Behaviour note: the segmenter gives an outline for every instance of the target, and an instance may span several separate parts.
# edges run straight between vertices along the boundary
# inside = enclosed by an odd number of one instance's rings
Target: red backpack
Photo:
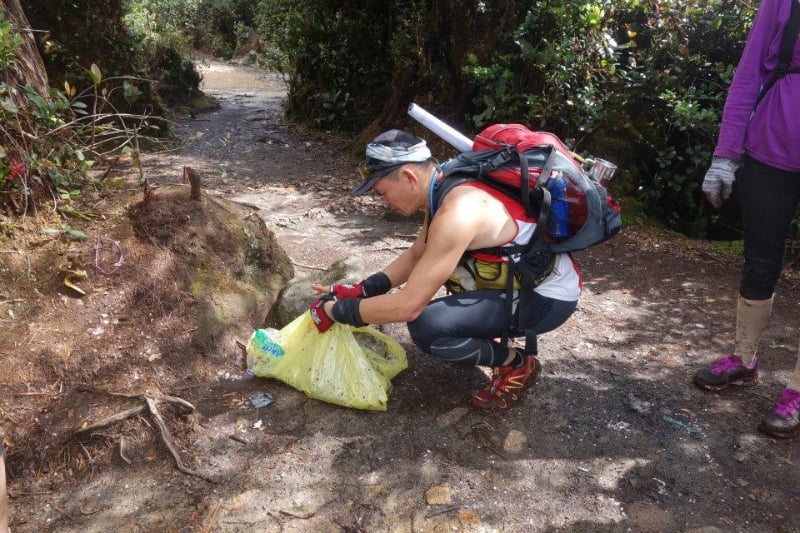
[[[520,314],[527,306],[532,290],[555,261],[554,254],[581,250],[605,241],[618,233],[621,227],[620,207],[599,181],[585,171],[558,137],[549,132],[535,132],[520,124],[496,124],[486,128],[473,138],[473,151],[462,153],[441,165],[442,176],[433,186],[429,216],[433,217],[444,196],[456,186],[468,181],[481,181],[522,203],[527,215],[537,219],[536,229],[529,242],[521,245],[490,248],[470,251],[508,257],[507,294],[506,302],[507,312],[511,315],[515,277],[519,279],[524,290],[520,291]],[[535,334],[526,333],[526,351],[535,350]],[[511,332],[510,328],[503,335],[502,343],[505,344]]]
[[[442,165],[443,178],[436,183],[430,214],[434,214],[444,196],[454,187],[466,181],[482,181],[522,203],[528,215],[537,219],[537,230],[527,248],[545,247],[554,253],[577,251],[605,241],[618,233],[621,227],[620,207],[600,183],[584,170],[561,140],[553,133],[533,131],[521,124],[495,124],[481,131],[473,140],[473,151],[462,153]]]

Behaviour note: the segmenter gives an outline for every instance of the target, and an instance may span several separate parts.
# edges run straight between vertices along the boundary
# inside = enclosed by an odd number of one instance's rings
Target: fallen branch
[[[370,248],[369,252],[392,251],[405,250],[408,248],[408,245],[401,245],[399,246],[391,246],[371,249]]]
[[[294,518],[302,519],[304,520],[312,518],[315,514],[314,512],[308,511],[279,510],[278,513]]]
[[[131,408],[106,418],[93,424],[77,430],[76,433],[83,433],[102,428],[123,420],[132,416],[137,415],[143,411],[145,406],[143,405],[137,407]]]
[[[428,519],[440,515],[460,510],[458,506],[450,506],[428,512],[424,517]]]
[[[97,181],[101,183],[105,181],[112,170],[118,162],[120,158],[118,155],[117,157],[110,162],[107,169],[104,172],[99,178]]]
[[[228,436],[230,437],[229,438],[240,443],[247,445],[251,444],[250,443],[249,441],[237,435],[233,434]]]

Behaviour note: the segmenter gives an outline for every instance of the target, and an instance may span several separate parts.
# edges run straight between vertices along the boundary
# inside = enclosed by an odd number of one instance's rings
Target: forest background
[[[731,0],[694,1],[622,0],[583,1],[365,0],[29,0],[1,1],[6,20],[0,24],[0,69],[5,73],[0,88],[0,201],[6,208],[0,223],[11,232],[14,218],[40,201],[68,202],[92,183],[86,172],[96,159],[124,155],[136,158],[139,151],[169,136],[169,114],[203,106],[195,60],[198,50],[225,58],[246,56],[265,68],[283,74],[288,84],[285,117],[303,127],[343,134],[354,139],[352,151],[360,151],[364,141],[387,127],[406,127],[438,142],[405,114],[408,105],[414,101],[469,136],[493,122],[515,122],[556,133],[578,154],[611,160],[621,167],[610,190],[623,200],[625,217],[645,218],[693,238],[739,239],[735,201],[717,213],[704,201],[700,186],[715,144],[724,98],[758,4]],[[43,61],[49,82],[48,94],[7,77],[19,64],[19,49],[25,39],[33,39]],[[17,3],[31,28],[17,26],[9,15]],[[453,149],[442,143],[433,150],[442,159]]]

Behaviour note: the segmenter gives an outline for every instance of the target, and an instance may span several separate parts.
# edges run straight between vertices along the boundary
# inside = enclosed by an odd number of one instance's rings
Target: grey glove
[[[718,209],[726,199],[730,197],[735,179],[735,172],[739,166],[738,162],[727,158],[714,156],[710,167],[705,175],[702,186],[702,190],[713,207]]]

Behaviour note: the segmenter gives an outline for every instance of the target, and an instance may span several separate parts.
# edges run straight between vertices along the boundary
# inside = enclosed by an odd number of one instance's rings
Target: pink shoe
[[[715,391],[726,389],[729,385],[746,386],[754,385],[758,382],[757,361],[755,357],[750,366],[746,366],[743,362],[740,357],[733,354],[730,354],[718,360],[709,368],[698,371],[694,377],[694,383],[699,387],[706,390]]]
[[[800,435],[800,391],[792,389],[784,388],[777,402],[774,411],[766,415],[759,427],[759,430],[771,436],[778,438],[793,438]]]

